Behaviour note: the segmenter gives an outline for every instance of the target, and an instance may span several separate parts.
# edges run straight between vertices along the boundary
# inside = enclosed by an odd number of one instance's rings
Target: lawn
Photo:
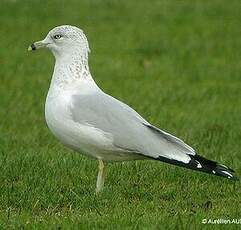
[[[27,51],[28,45],[34,41],[42,39],[51,28],[63,24],[76,25],[84,30],[89,40],[91,51],[89,63],[94,79],[103,90],[133,107],[151,123],[180,137],[196,149],[199,154],[227,165],[236,170],[237,174],[241,175],[241,60],[240,52],[241,44],[241,7],[240,0],[227,1],[223,0],[204,1],[154,0],[110,1],[48,0],[1,0],[0,5],[0,65],[0,228],[13,229],[202,229],[216,228],[220,229],[237,229],[241,224],[202,224],[202,219],[241,219],[241,183],[169,165],[155,161],[138,161],[109,164],[105,187],[102,193],[96,196],[94,192],[97,172],[97,162],[87,158],[62,146],[49,131],[45,123],[44,114],[44,105],[53,69],[54,59],[46,49],[32,54]]]

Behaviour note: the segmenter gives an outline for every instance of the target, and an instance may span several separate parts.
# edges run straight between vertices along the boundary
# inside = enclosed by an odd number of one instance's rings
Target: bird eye
[[[60,39],[62,36],[58,34],[56,35],[54,35],[54,39]]]

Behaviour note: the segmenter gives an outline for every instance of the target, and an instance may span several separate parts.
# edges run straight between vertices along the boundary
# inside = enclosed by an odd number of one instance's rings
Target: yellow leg
[[[105,176],[105,166],[103,161],[102,160],[98,160],[99,164],[99,169],[97,178],[96,187],[96,193],[98,193],[103,189]]]

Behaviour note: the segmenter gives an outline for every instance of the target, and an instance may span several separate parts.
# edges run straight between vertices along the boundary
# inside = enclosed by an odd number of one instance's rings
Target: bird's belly
[[[51,131],[62,143],[70,148],[89,156],[107,161],[118,161],[138,159],[140,157],[132,153],[127,153],[116,148],[113,144],[113,140],[111,135],[100,130],[87,124],[81,124],[74,121],[71,116],[70,109],[71,103],[69,98],[65,96],[64,98],[61,97],[50,100],[47,98],[45,106],[45,118],[48,126]]]

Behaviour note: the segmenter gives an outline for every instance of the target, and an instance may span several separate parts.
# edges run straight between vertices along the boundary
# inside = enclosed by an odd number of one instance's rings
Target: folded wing
[[[112,136],[114,146],[125,151],[142,154],[142,155],[156,159],[162,157],[187,163],[191,160],[190,155],[195,155],[195,151],[181,140],[151,125],[135,111],[127,105],[108,95],[102,92],[97,92],[99,93],[88,95],[74,95],[71,111],[73,120],[81,124],[92,126]]]

